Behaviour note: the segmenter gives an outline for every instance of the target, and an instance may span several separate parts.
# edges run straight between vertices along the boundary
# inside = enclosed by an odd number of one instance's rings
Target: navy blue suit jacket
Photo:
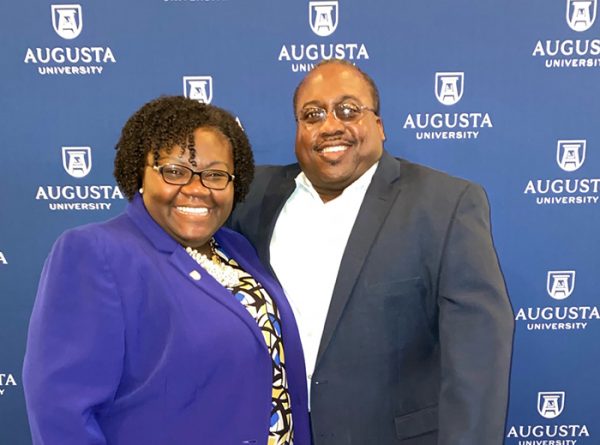
[[[219,445],[266,444],[271,410],[272,363],[263,336],[251,315],[233,296],[198,265],[148,214],[138,194],[124,214],[104,223],[85,226],[68,231],[56,242],[45,264],[31,320],[24,369],[23,381],[34,444],[63,445],[108,444],[113,445]],[[302,350],[293,314],[277,283],[261,265],[252,246],[240,234],[222,228],[214,236],[222,248],[263,285],[276,302],[280,310],[297,445],[309,445],[305,374]]]
[[[384,152],[364,199],[344,252],[332,297],[311,382],[311,421],[316,445],[396,444],[415,445],[498,445],[503,444],[514,319],[491,238],[487,198],[480,186],[391,156]],[[234,213],[231,224],[254,244],[263,262],[268,265],[270,239],[280,210],[294,189],[299,166],[295,164],[283,167],[265,167],[258,170],[250,195]]]

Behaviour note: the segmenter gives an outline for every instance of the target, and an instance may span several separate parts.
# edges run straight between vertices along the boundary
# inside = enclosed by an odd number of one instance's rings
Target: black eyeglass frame
[[[153,165],[152,168],[160,174],[162,179],[167,183],[171,185],[184,186],[191,183],[195,175],[199,177],[201,184],[205,187],[212,190],[224,190],[235,178],[235,176],[226,171],[218,169],[208,169],[197,171],[193,170],[189,167],[177,164],[165,164],[161,165]],[[173,182],[165,178],[163,171],[167,167],[174,167],[181,168],[191,173],[189,178],[186,183]],[[227,177],[227,182],[221,188],[217,187],[214,187],[214,184],[209,184],[205,183],[204,173],[217,173],[222,174]]]
[[[319,110],[323,112],[323,117],[317,121],[311,122],[299,115],[295,116],[297,122],[302,122],[306,125],[319,125],[326,121],[328,114],[332,113],[335,119],[343,123],[349,123],[359,121],[363,116],[365,111],[372,111],[376,116],[378,115],[376,110],[365,105],[358,105],[346,102],[341,102],[334,105],[330,111],[322,107],[316,106],[311,106],[301,109],[300,114],[308,110]],[[340,118],[337,112],[343,110],[344,107],[348,107],[355,108],[359,113],[355,116],[349,119]]]

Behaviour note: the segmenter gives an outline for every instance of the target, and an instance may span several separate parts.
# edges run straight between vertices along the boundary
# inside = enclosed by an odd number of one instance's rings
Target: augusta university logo
[[[196,100],[203,103],[210,104],[213,97],[213,80],[211,76],[183,76],[183,88],[184,96],[192,100]]]
[[[600,66],[600,40],[596,35],[570,35],[563,39],[551,37],[537,40],[531,56],[540,58],[546,68],[596,68]],[[597,11],[597,0],[566,0],[566,24],[577,33],[582,33],[591,29],[596,19]]]
[[[289,63],[292,72],[309,72],[319,60],[344,59],[353,62],[363,59],[368,60],[369,56],[366,45],[360,42],[353,41],[339,42],[334,41],[332,36],[336,30],[340,21],[340,9],[338,1],[308,1],[308,21],[307,25],[318,38],[314,40],[300,43],[282,44],[277,61]],[[346,2],[346,7],[356,7]]]
[[[493,127],[492,119],[489,113],[480,111],[473,112],[460,110],[437,109],[430,112],[409,113],[404,121],[403,130],[415,130],[415,139],[420,140],[453,139],[455,140],[475,139],[479,136],[481,131]],[[465,72],[439,72],[434,72],[434,93],[438,102],[445,106],[454,106],[463,98]]]
[[[339,12],[338,5],[338,1],[309,1],[309,20],[312,31],[319,36],[324,37],[331,35],[337,29]]]
[[[565,171],[570,172],[576,171],[578,169],[582,166],[585,160],[586,148],[586,140],[558,140],[557,145],[557,152],[556,156],[557,162],[560,168]]]
[[[105,65],[116,63],[116,59],[111,48],[103,44],[95,44],[83,46],[73,45],[70,41],[68,45],[52,47],[45,41],[41,46],[27,48],[23,61],[25,64],[29,64],[35,67],[40,75],[78,75],[102,74]],[[80,36],[83,27],[82,8],[79,4],[52,4],[51,9],[51,18],[52,26],[57,35],[66,40],[73,40]]]
[[[50,211],[87,211],[110,210],[113,202],[125,199],[117,186],[113,184],[83,184],[79,181],[68,184],[38,184],[35,200],[47,203]],[[62,167],[70,176],[79,180],[89,174],[92,168],[91,147],[68,147],[62,146]]]
[[[596,18],[597,8],[597,0],[567,0],[566,5],[566,19],[569,26],[573,31],[582,32],[588,30],[593,24]]]
[[[435,93],[436,97],[441,104],[449,106],[458,103],[462,97],[463,93],[464,79],[464,72],[435,72]]]
[[[76,4],[71,4],[67,5],[64,4],[60,5],[51,5],[52,19],[53,28],[59,36],[65,39],[70,40],[78,37],[82,30],[82,10],[80,5]]]
[[[528,181],[523,192],[526,195],[532,195],[535,199],[536,204],[556,204],[560,205],[569,204],[597,204],[600,199],[600,177],[572,177],[576,175],[567,175],[570,177],[533,178]],[[577,140],[557,140],[555,157],[557,165],[564,171],[568,173],[574,172],[582,167],[585,161],[587,148],[587,142],[584,138]]]
[[[562,413],[564,408],[565,392],[562,391],[558,392],[538,392],[538,398],[537,409],[539,414],[543,417],[547,419],[553,419],[557,417]]]
[[[547,276],[547,291],[550,297],[557,300],[562,300],[567,298],[573,293],[575,282],[575,273],[574,269],[569,271],[548,271]]]
[[[91,151],[91,147],[62,147],[62,155],[63,167],[68,174],[75,178],[82,178],[88,175],[91,170],[92,164]]]
[[[587,425],[575,423],[563,424],[554,421],[541,424],[518,424],[509,426],[507,436],[507,445],[517,444],[518,445],[534,444],[547,445],[588,445],[597,444],[598,442],[592,440]],[[565,407],[565,391],[542,391],[537,393],[537,411],[539,415],[545,419],[551,420],[558,418],[562,414]]]

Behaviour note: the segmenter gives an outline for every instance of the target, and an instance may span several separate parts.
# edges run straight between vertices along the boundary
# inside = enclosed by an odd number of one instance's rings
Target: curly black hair
[[[195,157],[196,151],[193,134],[199,127],[216,129],[228,139],[232,147],[234,164],[234,203],[240,202],[245,198],[254,175],[254,162],[251,146],[245,133],[233,115],[223,109],[180,96],[162,96],[147,103],[131,116],[123,127],[120,138],[115,148],[117,152],[115,159],[114,176],[123,194],[130,200],[141,186],[148,153],[152,152],[155,161],[159,159],[159,151],[171,152],[175,146],[181,147],[182,151],[189,150],[189,160],[192,165],[196,165]]]

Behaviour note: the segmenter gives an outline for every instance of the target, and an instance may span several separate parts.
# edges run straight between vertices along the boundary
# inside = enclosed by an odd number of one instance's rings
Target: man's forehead
[[[298,96],[300,104],[306,102],[326,98],[330,100],[349,98],[356,98],[358,99],[370,97],[370,90],[369,85],[358,71],[351,67],[344,65],[331,64],[320,67],[309,73],[304,80],[299,90]]]

